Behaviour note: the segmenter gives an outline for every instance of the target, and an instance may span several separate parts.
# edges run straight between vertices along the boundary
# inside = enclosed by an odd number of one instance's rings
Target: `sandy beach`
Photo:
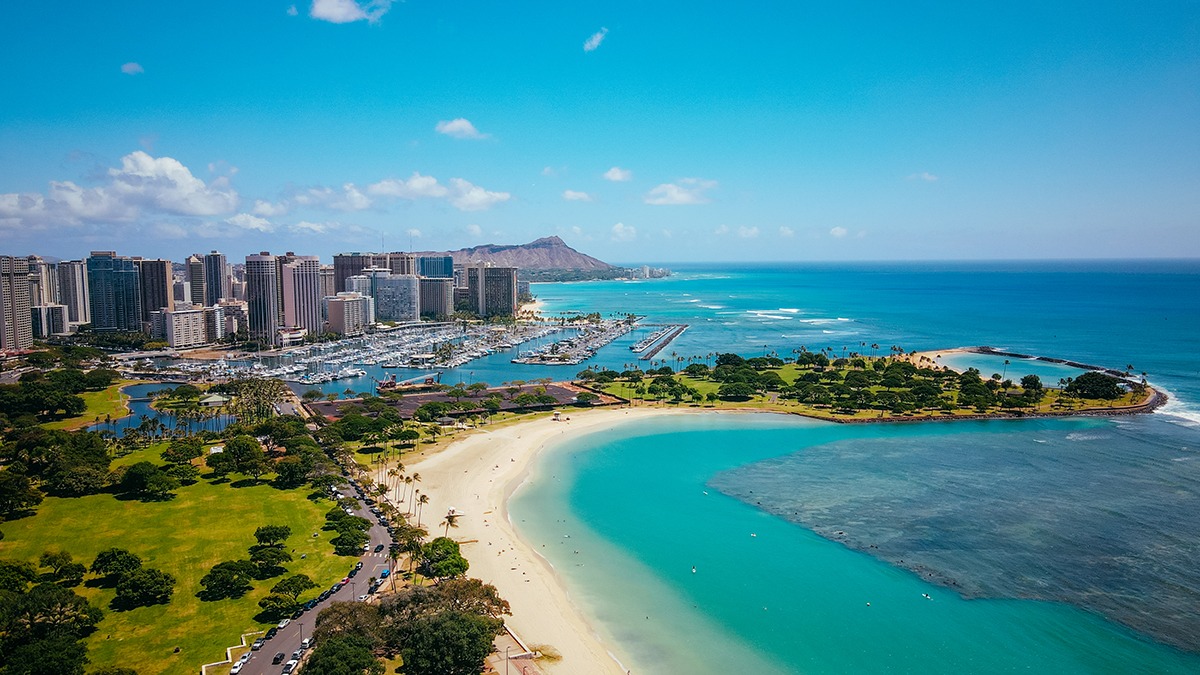
[[[456,443],[436,455],[407,465],[406,470],[422,474],[421,489],[430,499],[423,511],[422,525],[435,537],[445,532],[440,523],[451,506],[462,516],[449,535],[461,543],[463,553],[471,563],[468,575],[493,584],[512,607],[512,616],[505,621],[527,645],[550,645],[562,655],[561,662],[537,665],[548,672],[587,675],[623,675],[628,667],[617,662],[614,645],[604,644],[576,606],[572,603],[551,566],[518,536],[509,520],[506,502],[528,473],[530,462],[550,444],[566,437],[600,431],[631,419],[674,414],[679,411],[644,408],[609,408],[570,413],[570,422],[543,418],[491,431],[484,429]]]

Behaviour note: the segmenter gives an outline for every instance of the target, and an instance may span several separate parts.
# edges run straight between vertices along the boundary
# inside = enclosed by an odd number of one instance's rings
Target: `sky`
[[[868,260],[1200,257],[1200,6],[1195,2],[940,2],[475,2],[452,0],[125,2],[9,3],[0,22],[0,254],[80,257],[95,249],[181,261],[191,253],[219,249],[235,260],[262,250],[320,255],[359,250],[446,250],[488,243],[515,244],[555,234],[580,251],[614,263]]]

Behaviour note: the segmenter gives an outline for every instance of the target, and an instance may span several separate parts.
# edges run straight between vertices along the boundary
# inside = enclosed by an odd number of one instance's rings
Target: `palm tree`
[[[421,525],[421,521],[423,506],[429,502],[428,496],[422,493],[417,499],[417,507],[418,505],[417,516],[418,518],[417,525],[418,529]]]
[[[445,536],[448,536],[448,529],[452,527],[458,528],[457,521],[460,515],[449,511],[444,517],[442,523],[445,529]]]
[[[422,481],[421,476],[419,472],[414,472],[407,480],[406,478],[406,483],[411,483],[412,487],[411,488],[412,491],[416,491],[416,484]],[[415,492],[410,494],[410,501],[415,493]]]

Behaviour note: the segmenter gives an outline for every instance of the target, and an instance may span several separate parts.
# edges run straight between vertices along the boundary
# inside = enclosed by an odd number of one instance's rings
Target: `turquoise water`
[[[921,349],[980,344],[1147,372],[1150,381],[1175,395],[1167,411],[1140,417],[851,427],[768,415],[698,415],[635,423],[579,440],[546,458],[512,503],[513,521],[563,576],[572,595],[639,672],[1198,672],[1199,652],[1200,566],[1192,562],[1200,545],[1200,476],[1191,468],[1200,444],[1197,337],[1200,332],[1200,264],[1105,263],[1057,265],[1040,264],[769,267],[734,270],[695,268],[662,282],[558,284],[534,287],[550,310],[619,308],[694,326],[664,353],[702,358],[713,351],[785,353],[802,345],[871,352],[871,344]],[[1053,381],[1061,366],[1013,362],[1005,373],[1014,380],[1030,371]]]
[[[110,430],[118,436],[123,435],[126,430],[138,427],[144,418],[160,421],[169,429],[175,429],[178,422],[176,415],[166,411],[160,412],[153,408],[149,397],[151,392],[172,388],[177,385],[157,383],[143,383],[122,387],[120,391],[130,397],[127,403],[129,414],[125,416],[89,426],[86,430],[93,431]],[[222,415],[202,422],[194,422],[190,427],[195,431],[204,430],[221,431],[233,421],[233,417]]]

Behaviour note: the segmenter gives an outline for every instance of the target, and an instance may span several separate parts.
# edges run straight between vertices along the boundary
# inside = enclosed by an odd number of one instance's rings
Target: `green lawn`
[[[164,570],[178,579],[171,603],[119,613],[108,609],[113,590],[81,586],[75,589],[107,612],[97,631],[87,640],[92,666],[132,666],[142,675],[197,672],[202,664],[223,659],[224,647],[237,643],[241,633],[266,628],[251,619],[259,610],[257,603],[278,579],[258,581],[254,590],[241,599],[202,603],[196,596],[200,578],[217,562],[247,557],[255,528],[267,524],[288,524],[294,533],[286,543],[296,559],[288,565],[289,573],[306,573],[322,587],[333,585],[353,565],[354,559],[332,555],[331,533],[319,530],[331,502],[307,500],[308,489],[281,491],[264,484],[241,487],[204,481],[180,489],[175,499],[157,504],[119,500],[108,494],[74,499],[46,498],[34,516],[4,523],[5,540],[0,541],[0,557],[35,561],[44,550],[61,548],[88,566],[98,551],[113,546],[126,548],[143,557],[146,565]],[[158,448],[136,452],[114,463],[125,464],[156,457]],[[307,593],[302,599],[315,595],[319,589]]]
[[[82,428],[94,423],[98,417],[102,422],[107,414],[113,419],[124,417],[129,414],[125,402],[129,398],[120,392],[120,388],[136,382],[129,380],[123,380],[101,391],[82,392],[78,395],[85,401],[87,408],[82,415],[43,424],[44,428],[73,430]]]

